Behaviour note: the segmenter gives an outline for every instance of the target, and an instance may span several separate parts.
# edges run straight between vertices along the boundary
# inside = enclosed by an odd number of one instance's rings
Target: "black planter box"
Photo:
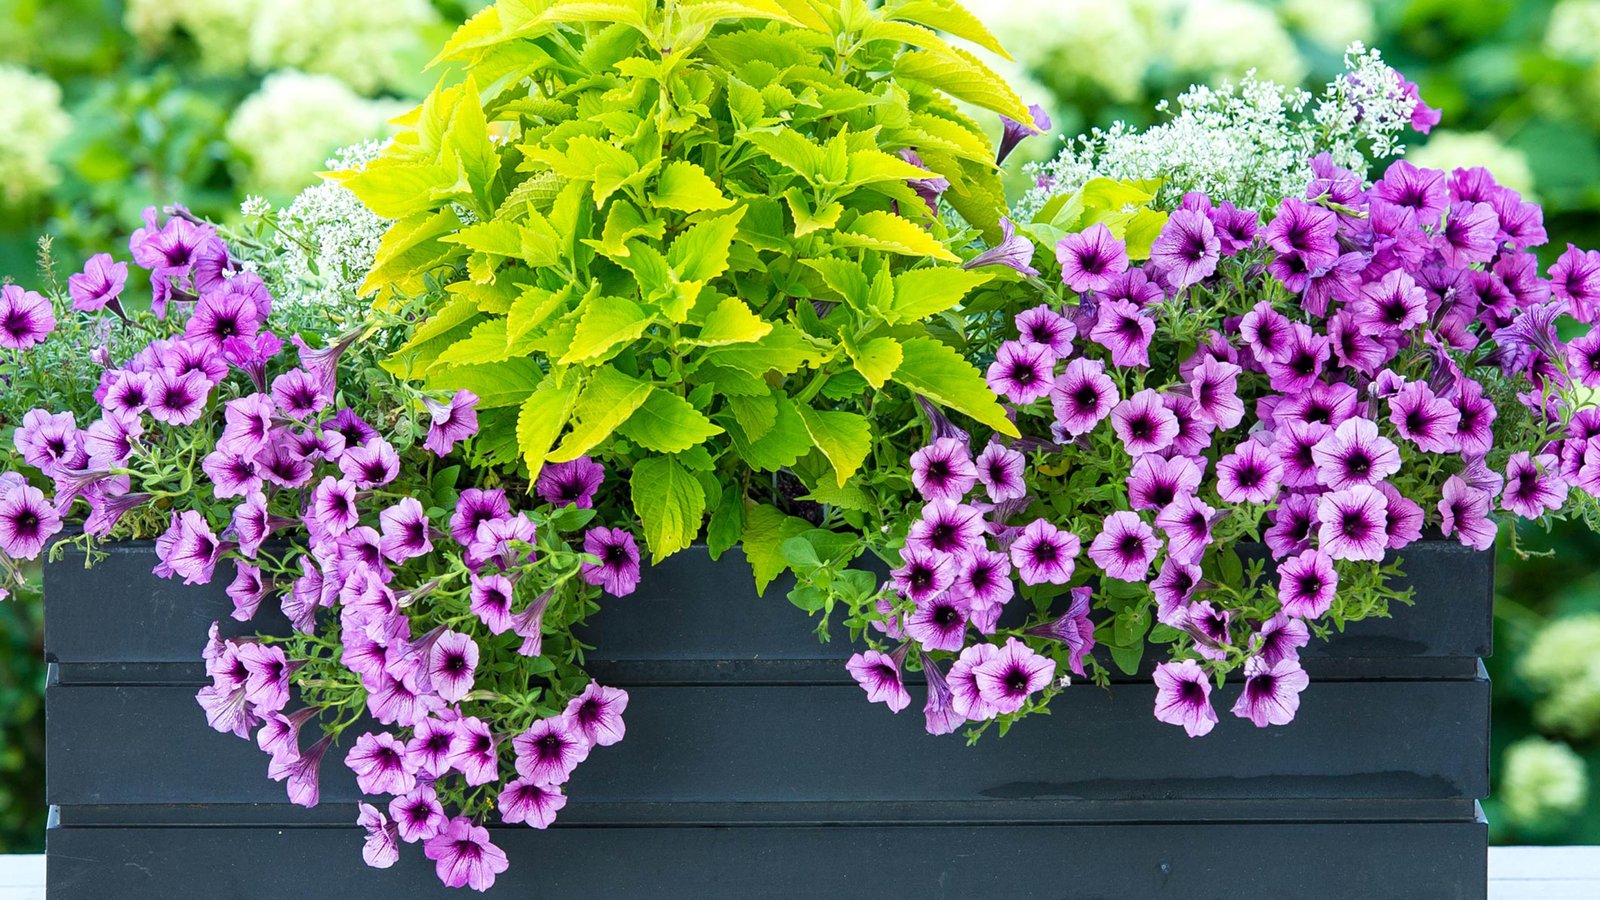
[[[1476,802],[1488,793],[1489,685],[1479,660],[1490,653],[1493,555],[1429,541],[1403,554],[1418,602],[1302,652],[1313,681],[1293,725],[1263,730],[1228,714],[1236,688],[1213,697],[1223,721],[1209,737],[1194,740],[1151,717],[1154,689],[1146,677],[1070,688],[1042,715],[969,748],[960,737],[924,734],[919,687],[913,705],[896,717],[868,702],[841,666],[851,647],[816,642],[809,618],[784,600],[782,584],[757,599],[746,564],[736,551],[717,563],[691,550],[648,572],[635,596],[613,601],[592,621],[590,668],[601,681],[629,689],[628,738],[581,765],[568,786],[569,804],[549,831],[496,827],[494,838],[512,860],[494,888],[503,895],[561,898],[1066,898],[1107,897],[1484,898],[1488,832]],[[322,805],[310,811],[290,805],[253,744],[211,731],[192,696],[205,677],[197,655],[212,620],[235,633],[288,628],[279,618],[236,624],[220,585],[199,590],[153,578],[150,545],[120,545],[92,571],[72,557],[46,568],[47,728],[48,890],[50,900],[125,898],[450,898],[415,845],[392,870],[370,870],[361,862],[354,779],[336,750],[322,766]]]

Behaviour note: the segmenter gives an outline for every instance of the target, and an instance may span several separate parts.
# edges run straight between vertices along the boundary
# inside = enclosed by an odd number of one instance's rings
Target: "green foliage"
[[[490,406],[517,406],[517,416],[486,421],[484,447],[514,443],[530,478],[545,464],[590,454],[631,475],[632,499],[653,557],[659,560],[697,540],[709,513],[721,548],[741,532],[763,583],[790,564],[780,545],[794,530],[770,502],[767,487],[746,477],[815,460],[816,484],[860,494],[861,469],[881,437],[876,388],[908,401],[913,391],[992,429],[1013,430],[978,371],[949,345],[948,313],[990,277],[959,270],[950,231],[909,183],[942,177],[961,216],[992,235],[1003,212],[993,147],[950,97],[1026,121],[1026,107],[995,73],[933,29],[993,47],[988,31],[950,0],[865,4],[795,0],[567,2],[503,2],[474,16],[435,60],[451,70],[383,156],[343,182],[376,213],[395,219],[366,287],[396,298],[436,292],[432,314],[389,366],[436,389],[473,389]],[[515,434],[497,440],[496,423]]]

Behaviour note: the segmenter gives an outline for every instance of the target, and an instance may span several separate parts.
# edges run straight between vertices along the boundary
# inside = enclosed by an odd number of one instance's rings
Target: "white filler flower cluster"
[[[382,238],[392,222],[369,211],[354,194],[336,182],[326,180],[301,192],[276,218],[275,252],[262,273],[275,289],[275,317],[280,311],[291,325],[327,332],[339,330],[339,323],[360,316],[367,304],[359,289],[373,263]],[[387,142],[369,141],[342,149],[325,164],[329,171],[359,171],[380,154]],[[271,213],[266,201],[252,197],[241,208],[246,218],[263,218]]]
[[[1171,206],[1187,191],[1206,191],[1214,201],[1228,200],[1244,208],[1259,209],[1281,197],[1301,194],[1310,179],[1309,161],[1320,152],[1328,152],[1336,164],[1364,172],[1370,159],[1403,154],[1399,138],[1408,127],[1415,100],[1403,93],[1401,76],[1358,41],[1345,51],[1346,72],[1329,83],[1320,97],[1248,74],[1236,84],[1224,82],[1216,88],[1195,85],[1177,99],[1177,109],[1168,120],[1141,132],[1121,122],[1073,140],[1054,161],[1028,168],[1037,185],[1018,203],[1017,216],[1026,221],[1053,196],[1074,192],[1093,177],[1121,180],[1164,179],[1161,200]],[[1163,100],[1156,109],[1169,113],[1169,104]]]
[[[45,192],[59,181],[60,173],[50,160],[55,148],[71,129],[72,121],[61,105],[61,91],[53,80],[18,67],[0,65],[0,115],[0,208],[19,205]]]

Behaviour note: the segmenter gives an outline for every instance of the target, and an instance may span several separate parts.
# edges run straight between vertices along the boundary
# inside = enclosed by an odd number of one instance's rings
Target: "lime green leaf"
[[[618,428],[618,432],[649,450],[665,453],[678,453],[700,444],[723,431],[686,400],[665,391],[652,391],[643,404]]]
[[[871,450],[872,440],[871,427],[865,418],[855,413],[840,411],[819,411],[802,404],[798,406],[798,413],[812,440],[833,466],[839,486],[843,486],[854,472],[858,470]]]
[[[635,512],[639,515],[645,540],[655,563],[690,545],[699,532],[704,511],[705,497],[703,489],[691,472],[672,456],[644,458],[635,464],[630,480],[631,496]]]
[[[974,288],[988,281],[990,276],[975,272],[949,268],[921,268],[905,271],[894,278],[895,296],[888,320],[893,324],[921,321],[954,307]]]
[[[813,210],[803,191],[798,187],[791,187],[783,194],[795,221],[794,235],[799,238],[823,229],[835,228],[844,210],[843,204],[836,202],[830,202],[819,209]]]
[[[749,437],[735,421],[728,433],[736,451],[750,466],[760,471],[774,471],[792,465],[814,446],[792,400],[776,392],[773,396],[776,406],[776,419],[772,428],[759,438]]]
[[[896,156],[877,150],[862,150],[849,153],[848,172],[845,187],[853,187],[885,181],[902,181],[935,178],[936,174],[906,161]]]
[[[459,389],[470,390],[480,398],[478,406],[480,410],[519,405],[544,381],[545,375],[536,362],[530,359],[514,358],[503,362],[447,368],[428,375],[423,382],[425,389],[452,392]]]
[[[840,244],[917,257],[931,258],[954,263],[960,259],[927,231],[909,220],[885,211],[878,210],[862,214],[836,237]]]
[[[659,219],[647,221],[637,207],[627,201],[619,200],[611,205],[600,241],[584,239],[584,243],[614,260],[621,260],[629,257],[631,252],[625,242],[637,237],[646,237],[658,240],[664,235],[665,223]]]
[[[903,354],[900,344],[893,337],[877,337],[858,347],[854,347],[847,343],[846,348],[854,364],[855,368],[875,389],[879,389],[891,378],[902,362]]]
[[[654,5],[648,0],[558,0],[546,9],[530,24],[535,28],[554,24],[590,22],[613,23],[625,25],[648,37],[652,36],[650,9]]]
[[[952,0],[912,0],[892,7],[886,12],[890,18],[913,22],[947,33],[971,42],[1007,60],[1012,59],[998,40],[978,18],[959,3]]]
[[[478,324],[467,339],[457,342],[440,354],[437,361],[440,365],[459,365],[500,362],[508,358],[506,320],[502,318],[494,318]]]
[[[705,361],[714,365],[729,367],[755,375],[760,375],[772,371],[789,374],[822,361],[826,356],[793,325],[779,323],[774,325],[772,331],[758,341],[713,349],[706,354]]]
[[[653,201],[655,206],[687,212],[722,209],[732,205],[732,201],[724,195],[711,178],[699,166],[684,160],[674,160],[662,169]]]
[[[453,234],[446,235],[440,238],[442,242],[462,245],[472,250],[505,257],[515,257],[521,253],[520,227],[514,222],[500,220],[480,223],[465,227]]]
[[[817,145],[793,130],[785,127],[779,127],[769,130],[755,130],[744,132],[740,136],[752,143],[778,163],[790,169],[814,184],[820,176],[823,166],[822,151]]]
[[[960,48],[953,48],[953,55],[926,50],[915,50],[903,54],[896,63],[895,70],[900,77],[922,82],[956,98],[995,112],[1022,123],[1032,123],[1031,111],[1002,78],[976,57]]]
[[[561,360],[563,364],[600,357],[619,345],[637,340],[651,323],[652,317],[637,304],[625,298],[606,295],[600,295],[587,300],[572,344]]]
[[[549,291],[532,285],[526,286],[512,304],[507,314],[506,322],[508,343],[514,343],[534,329],[542,325],[558,310],[562,309],[571,298],[571,288],[570,284],[557,291]]]
[[[750,441],[757,441],[769,433],[776,424],[778,415],[778,405],[772,393],[764,387],[763,392],[757,395],[743,396],[736,395],[727,397],[726,402],[745,438]]]
[[[746,558],[752,567],[759,596],[763,595],[766,587],[788,568],[781,549],[783,542],[809,529],[809,523],[784,513],[769,505],[752,503],[746,507],[742,546]]]
[[[376,159],[362,171],[354,173],[343,179],[343,185],[354,193],[372,213],[388,219],[405,219],[413,214],[434,209],[441,205],[435,197],[436,192],[450,189],[458,180],[458,174],[450,168],[432,163],[403,163]]]
[[[1019,433],[977,369],[953,349],[935,339],[919,338],[902,342],[903,360],[893,376],[895,381],[939,404],[962,413],[1008,436],[1017,437]]]
[[[745,526],[745,499],[741,491],[729,489],[724,490],[707,524],[706,533],[706,540],[708,552],[713,561],[718,560],[720,556],[739,542]]]
[[[519,448],[528,467],[530,482],[536,479],[556,439],[572,414],[581,384],[578,378],[551,376],[522,405],[518,419],[516,433]]]
[[[689,229],[675,239],[668,252],[668,262],[681,281],[706,282],[719,276],[727,269],[729,253],[733,237],[746,210],[741,208],[733,212],[704,221]]]
[[[569,461],[584,454],[604,440],[642,405],[654,390],[652,386],[608,365],[596,370],[576,402],[574,427],[554,453],[548,455],[551,462]]]
[[[850,260],[838,257],[802,260],[805,265],[818,273],[828,287],[838,294],[852,307],[862,311],[873,311],[868,280],[860,265]]]
[[[1163,211],[1146,208],[1142,208],[1136,211],[1126,226],[1124,237],[1129,258],[1133,260],[1144,260],[1149,258],[1155,241],[1159,236],[1167,221],[1168,215]]]
[[[719,346],[743,343],[759,340],[771,332],[773,325],[754,314],[743,301],[734,297],[726,297],[707,318],[698,336],[688,343],[703,346]]]

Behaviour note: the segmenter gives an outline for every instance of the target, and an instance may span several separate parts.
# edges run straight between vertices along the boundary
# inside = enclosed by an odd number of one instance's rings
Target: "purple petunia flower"
[[[931,598],[947,590],[954,581],[955,563],[948,555],[919,550],[909,546],[902,549],[901,554],[903,565],[891,572],[897,591],[902,595],[918,603]]]
[[[355,485],[346,480],[325,476],[312,493],[306,517],[313,532],[335,537],[343,534],[358,524],[359,520]]]
[[[446,631],[430,647],[427,655],[426,672],[433,691],[442,699],[449,703],[459,702],[472,690],[475,669],[479,659],[479,648],[470,636],[460,632]]]
[[[587,456],[582,456],[569,461],[546,465],[541,470],[536,483],[536,491],[542,499],[558,508],[572,505],[579,509],[592,509],[595,495],[604,480],[605,474],[604,466]]]
[[[359,488],[372,488],[384,486],[399,476],[400,462],[398,454],[388,442],[379,438],[362,445],[347,448],[338,461],[342,473]]]
[[[585,533],[584,552],[599,558],[599,563],[583,562],[580,567],[580,576],[586,583],[603,588],[614,597],[627,596],[635,590],[640,580],[640,555],[633,535],[622,528],[593,527]]]
[[[523,637],[524,641],[517,651],[520,655],[536,657],[542,654],[542,618],[553,595],[553,590],[546,590],[539,595],[522,612],[513,614],[511,621],[511,630],[516,634]]]
[[[1061,265],[1063,282],[1075,292],[1101,291],[1109,287],[1115,278],[1129,268],[1129,262],[1126,245],[1114,236],[1104,223],[1096,223],[1083,231],[1067,235],[1057,244],[1056,255]]]
[[[18,285],[0,285],[0,348],[22,351],[41,343],[56,329],[56,321],[52,305],[48,299],[36,292],[26,291]]]
[[[290,662],[281,647],[257,643],[247,643],[240,646],[237,652],[237,659],[247,673],[245,689],[247,700],[254,706],[257,713],[263,715],[282,711],[290,699],[290,677],[300,664]]]
[[[202,461],[202,470],[211,480],[214,496],[220,499],[245,496],[260,491],[264,482],[252,461],[244,457],[218,450],[207,455]]]
[[[451,536],[459,544],[466,546],[474,540],[479,526],[485,522],[510,517],[511,511],[509,502],[503,490],[470,488],[461,492],[449,523]]]
[[[397,840],[398,832],[396,826],[377,808],[362,801],[358,806],[358,815],[357,824],[366,830],[367,834],[363,848],[363,859],[369,867],[385,869],[394,865],[399,860],[399,850]]]
[[[1186,456],[1163,457],[1157,454],[1146,454],[1135,459],[1127,481],[1130,507],[1135,510],[1161,510],[1168,506],[1181,494],[1191,494],[1199,490],[1202,479],[1201,471],[1194,461]]]
[[[1169,554],[1156,577],[1151,583],[1151,588],[1157,603],[1157,620],[1163,624],[1177,628],[1186,627],[1188,618],[1187,609],[1202,578],[1202,571],[1200,566],[1183,562]]]
[[[977,471],[965,442],[955,438],[938,438],[930,445],[915,452],[910,459],[913,485],[926,500],[961,500],[977,482]]]
[[[101,403],[108,412],[120,412],[136,415],[143,413],[148,407],[153,388],[153,377],[149,374],[116,370],[107,372],[103,381],[105,392]]]
[[[398,564],[430,553],[433,549],[431,538],[433,530],[422,504],[414,498],[405,498],[383,511],[379,515],[382,534],[380,545],[382,554],[391,561]]]
[[[1335,490],[1374,485],[1399,471],[1401,464],[1399,450],[1391,441],[1379,434],[1376,423],[1366,418],[1354,418],[1341,424],[1313,447],[1312,452],[1320,483]]]
[[[1073,340],[1077,335],[1077,328],[1070,318],[1063,316],[1047,305],[1039,305],[1017,315],[1014,321],[1021,343],[1046,346],[1060,359],[1070,354]]]
[[[1154,709],[1155,718],[1165,723],[1182,726],[1190,737],[1198,737],[1209,733],[1218,721],[1210,702],[1211,685],[1203,669],[1192,659],[1180,662],[1168,662],[1157,665],[1153,678],[1158,689]]]
[[[252,342],[264,324],[264,318],[260,315],[254,300],[246,295],[229,290],[222,290],[203,295],[185,326],[185,337],[199,346],[220,354],[229,338],[238,338]]]
[[[959,650],[963,646],[968,620],[968,603],[947,591],[917,603],[915,608],[905,620],[903,626],[905,633],[920,644],[924,651],[944,650],[949,651]]]
[[[1018,341],[1007,341],[998,348],[995,361],[988,368],[986,380],[991,391],[1018,404],[1028,404],[1048,394],[1051,389],[1054,375],[1055,355],[1047,346],[1040,344],[1025,344]]]
[[[1210,211],[1209,216],[1216,230],[1222,255],[1231,257],[1253,245],[1259,231],[1260,217],[1255,211],[1236,208],[1230,201],[1223,201]]]
[[[452,757],[459,751],[460,736],[454,723],[440,718],[428,717],[418,722],[413,729],[413,737],[407,744],[407,752],[416,765],[420,777],[425,776],[427,780],[436,780],[442,777],[450,770]]]
[[[1281,424],[1275,433],[1272,448],[1282,467],[1282,482],[1285,487],[1296,489],[1315,487],[1318,483],[1318,469],[1313,450],[1320,442],[1335,430],[1328,425],[1314,422],[1292,421]]]
[[[1368,485],[1357,484],[1348,488],[1325,494],[1318,498],[1317,518],[1319,523],[1318,542],[1321,550],[1334,559],[1382,561],[1387,545],[1387,500],[1383,493]]]
[[[1090,432],[1117,406],[1120,399],[1115,382],[1105,374],[1103,364],[1098,361],[1079,358],[1070,362],[1063,373],[1057,377],[1051,391],[1051,402],[1056,424],[1068,435],[1076,436]]]
[[[190,510],[181,513],[173,513],[168,531],[156,540],[156,551],[159,562],[153,573],[162,578],[183,577],[185,585],[207,584],[212,580],[215,567],[225,548],[212,531],[206,520],[198,511]]]
[[[321,382],[312,374],[302,369],[295,369],[274,378],[271,387],[271,395],[278,410],[289,417],[302,421],[311,419],[331,402],[331,396],[324,392]]]
[[[925,729],[929,734],[938,735],[953,733],[966,720],[954,710],[952,691],[946,678],[935,660],[926,653],[921,653],[922,668],[928,689],[924,709]]]
[[[499,574],[483,577],[473,573],[471,580],[469,608],[493,634],[502,634],[511,627],[511,606],[513,598],[513,585],[509,578]]]
[[[1331,429],[1358,415],[1360,405],[1359,394],[1355,388],[1345,383],[1317,382],[1305,391],[1281,398],[1271,415],[1275,425],[1279,427],[1297,423],[1325,424]]]
[[[50,538],[61,531],[62,523],[58,513],[40,489],[24,483],[6,490],[0,496],[0,551],[13,559],[30,560],[37,559]]]
[[[1180,208],[1171,214],[1151,248],[1150,263],[1164,275],[1162,280],[1176,292],[1204,279],[1214,273],[1221,253],[1221,244],[1211,219],[1202,211]]]
[[[1355,324],[1368,333],[1377,334],[1391,334],[1407,332],[1424,323],[1428,316],[1427,295],[1405,270],[1394,270],[1378,281],[1363,286],[1358,300],[1353,307]]]
[[[984,524],[981,514],[971,506],[947,500],[929,502],[923,507],[921,517],[912,523],[906,542],[907,547],[920,551],[938,554],[965,555],[983,546]]]
[[[1328,337],[1317,333],[1303,322],[1293,322],[1290,327],[1286,353],[1280,359],[1265,361],[1264,366],[1274,391],[1287,394],[1309,390],[1317,384],[1331,355],[1331,342]]]
[[[1245,664],[1245,684],[1238,699],[1231,710],[1236,716],[1250,720],[1258,727],[1289,724],[1294,718],[1299,706],[1300,694],[1309,683],[1309,678],[1297,660],[1285,659],[1269,664],[1257,658],[1250,658]]]
[[[271,397],[261,393],[256,393],[228,401],[225,405],[225,426],[216,446],[216,450],[253,461],[267,446],[272,429],[272,420],[275,410]]]
[[[1323,550],[1307,550],[1282,562],[1279,567],[1278,597],[1283,613],[1291,618],[1318,619],[1328,611],[1336,594],[1338,583],[1338,576],[1331,557]]]
[[[1239,331],[1254,357],[1262,362],[1283,360],[1289,353],[1290,322],[1286,316],[1272,308],[1270,301],[1261,300],[1240,320]]]
[[[1460,410],[1446,399],[1438,398],[1425,382],[1408,382],[1389,401],[1389,420],[1396,428],[1401,437],[1410,441],[1423,451],[1437,453],[1452,453],[1459,450],[1459,443],[1456,437],[1460,419]]]
[[[513,739],[516,770],[521,776],[541,785],[558,785],[566,782],[575,768],[587,758],[591,745],[565,716],[550,716],[535,722],[525,731]]]
[[[234,609],[231,615],[237,621],[248,621],[253,618],[260,605],[272,590],[272,586],[265,580],[259,567],[239,560],[236,564],[236,576],[226,589],[227,594],[233,602]]]
[[[908,179],[906,182],[926,205],[930,214],[938,214],[938,202],[941,195],[950,188],[949,180],[933,173],[932,177]],[[906,162],[920,169],[928,169],[921,156],[909,148],[900,150],[899,156]]]
[[[957,573],[949,593],[959,601],[967,605],[970,620],[981,633],[992,633],[1003,608],[1014,596],[1015,588],[1011,578],[1012,564],[1005,554],[981,546],[959,558],[956,565]]]
[[[1402,495],[1399,490],[1386,482],[1378,485],[1378,489],[1387,499],[1387,510],[1386,543],[1389,550],[1403,549],[1421,538],[1424,521],[1424,513],[1421,505]]]
[[[416,769],[403,743],[388,732],[373,733],[367,732],[360,736],[345,758],[346,765],[356,774],[358,786],[366,794],[405,794],[416,786]]]
[[[1525,451],[1512,455],[1507,464],[1505,474],[1505,486],[1500,499],[1504,509],[1526,519],[1537,519],[1547,511],[1558,511],[1565,503],[1568,493],[1568,485],[1558,472],[1558,459],[1552,454],[1542,454],[1536,457]]]
[[[1153,389],[1145,389],[1116,405],[1111,414],[1112,428],[1121,441],[1124,449],[1130,456],[1136,457],[1150,453],[1161,453],[1169,448],[1178,431],[1177,419],[1164,403],[1160,394]]]
[[[1155,329],[1153,318],[1130,301],[1111,299],[1100,304],[1098,319],[1088,337],[1110,351],[1112,364],[1119,367],[1146,367],[1150,366],[1148,353]]]
[[[1060,641],[1068,647],[1069,657],[1068,667],[1077,675],[1084,676],[1083,661],[1095,647],[1094,626],[1089,617],[1093,590],[1088,587],[1078,587],[1071,590],[1071,603],[1067,611],[1057,618],[1025,630],[1030,635]]]
[[[951,707],[956,714],[969,721],[981,721],[994,718],[998,711],[985,696],[978,685],[976,674],[977,669],[999,656],[999,648],[987,642],[974,644],[963,649],[950,671],[946,680],[951,693]]]
[[[423,446],[442,458],[458,443],[475,435],[478,430],[476,407],[479,399],[473,392],[463,389],[457,391],[447,404],[425,397],[424,404],[430,414],[431,423]]]
[[[1278,494],[1283,474],[1283,464],[1264,442],[1252,439],[1237,446],[1233,452],[1217,462],[1217,491],[1223,500],[1230,503],[1267,504]]]
[[[204,412],[211,385],[202,374],[193,371],[181,374],[173,370],[163,369],[153,375],[147,400],[149,414],[158,421],[172,425],[193,425]]]
[[[1215,514],[1215,510],[1189,493],[1180,493],[1176,499],[1157,514],[1155,522],[1166,533],[1169,556],[1185,564],[1198,565],[1212,541],[1211,527]]]
[[[1009,547],[1010,558],[1024,584],[1065,584],[1070,580],[1075,569],[1075,560],[1081,549],[1081,542],[1076,535],[1062,530],[1043,519],[1036,519],[1025,527]]]
[[[486,891],[493,886],[497,874],[502,873],[510,866],[504,851],[490,842],[488,829],[475,825],[467,817],[459,816],[450,820],[435,837],[425,842],[424,853],[427,858],[436,862],[436,875],[445,886],[455,888],[466,886],[478,892]]]
[[[1340,255],[1336,236],[1338,225],[1337,215],[1330,210],[1293,197],[1282,200],[1276,215],[1262,233],[1263,240],[1282,257],[1295,257],[1308,273],[1331,266]]]
[[[462,773],[468,785],[477,786],[493,782],[499,778],[498,740],[486,723],[476,717],[464,717],[454,722],[457,735],[457,748],[450,760],[451,767]]]
[[[1106,516],[1102,529],[1092,542],[1087,554],[1109,577],[1130,582],[1143,582],[1147,576],[1150,565],[1159,551],[1160,543],[1151,527],[1132,511],[1120,510]]]
[[[83,312],[95,312],[117,302],[124,289],[128,276],[128,264],[124,262],[115,262],[110,253],[100,253],[90,257],[81,273],[70,276],[68,280],[69,294],[73,301],[73,310]],[[112,308],[120,310],[120,305]]]
[[[1569,243],[1567,249],[1549,269],[1549,283],[1552,294],[1557,298],[1568,302],[1575,317],[1587,323],[1593,323],[1600,308],[1600,251],[1583,251]]]
[[[536,784],[526,779],[519,778],[506,783],[498,796],[497,805],[500,810],[502,821],[508,824],[526,824],[537,829],[546,829],[554,822],[557,813],[566,805],[567,798],[558,787]]]
[[[1433,246],[1448,267],[1463,269],[1475,264],[1489,262],[1497,254],[1496,239],[1499,232],[1499,217],[1488,203],[1457,202],[1450,205],[1443,227],[1432,239]]]
[[[275,781],[287,781],[287,793],[291,803],[307,808],[315,807],[320,800],[319,773],[321,760],[332,744],[332,737],[325,735],[303,753],[274,755],[268,769],[268,776]]]
[[[1096,294],[1102,300],[1121,300],[1129,302],[1143,309],[1165,298],[1165,292],[1161,286],[1151,280],[1143,268],[1133,267],[1110,279],[1108,285]]]
[[[1238,396],[1237,379],[1242,370],[1237,366],[1208,356],[1187,375],[1189,390],[1197,405],[1197,415],[1204,421],[1223,431],[1234,429],[1242,420],[1245,412],[1244,404]]]
[[[1042,134],[1052,128],[1053,123],[1043,107],[1037,104],[1027,107],[1033,119],[1030,123],[1022,123],[1002,115],[1003,134],[997,148],[996,165],[1002,164],[1018,145],[1025,139],[1035,135]]]
[[[910,695],[904,686],[901,671],[900,657],[875,650],[854,653],[846,665],[846,669],[866,693],[870,703],[882,702],[895,714],[910,704]]]
[[[77,428],[74,415],[69,412],[52,414],[42,408],[27,411],[13,436],[13,445],[28,464],[34,466],[47,476],[54,477],[58,471],[82,468],[88,461],[84,436]]]
[[[1024,479],[1026,459],[1021,452],[1004,446],[996,441],[991,441],[978,456],[975,465],[978,481],[983,484],[990,500],[997,503],[1020,499],[1026,495],[1026,485]]]
[[[996,265],[1005,266],[1023,275],[1036,276],[1040,273],[1030,264],[1036,249],[1031,241],[1025,236],[1018,234],[1014,224],[1009,218],[1001,217],[999,222],[1003,239],[997,244],[979,254],[964,264],[963,268],[968,270]]]
[[[1251,649],[1254,657],[1269,667],[1283,660],[1299,660],[1298,649],[1308,645],[1310,640],[1310,629],[1303,620],[1289,617],[1280,611],[1263,623],[1251,638]]]
[[[408,843],[427,840],[437,835],[446,820],[443,808],[438,799],[434,785],[419,782],[412,790],[394,798],[389,805],[389,812],[395,821],[400,838]]]
[[[1491,517],[1492,495],[1487,491],[1472,487],[1460,475],[1452,475],[1444,484],[1438,508],[1441,518],[1441,531],[1447,537],[1454,536],[1464,545],[1480,550],[1486,550],[1492,545],[1496,534],[1496,527]]]
[[[1390,165],[1380,180],[1373,185],[1372,194],[1374,205],[1386,204],[1412,210],[1418,224],[1425,227],[1437,226],[1447,207],[1449,198],[1444,171],[1420,168],[1401,158]]]
[[[611,746],[621,741],[625,735],[625,727],[622,716],[626,709],[629,697],[626,691],[617,688],[605,687],[591,681],[584,691],[570,700],[564,713],[575,728],[593,746]]]
[[[983,700],[999,714],[1009,714],[1021,709],[1029,697],[1049,685],[1055,674],[1055,661],[1035,652],[1025,644],[1013,638],[1009,638],[996,654],[973,669],[973,679]]]

